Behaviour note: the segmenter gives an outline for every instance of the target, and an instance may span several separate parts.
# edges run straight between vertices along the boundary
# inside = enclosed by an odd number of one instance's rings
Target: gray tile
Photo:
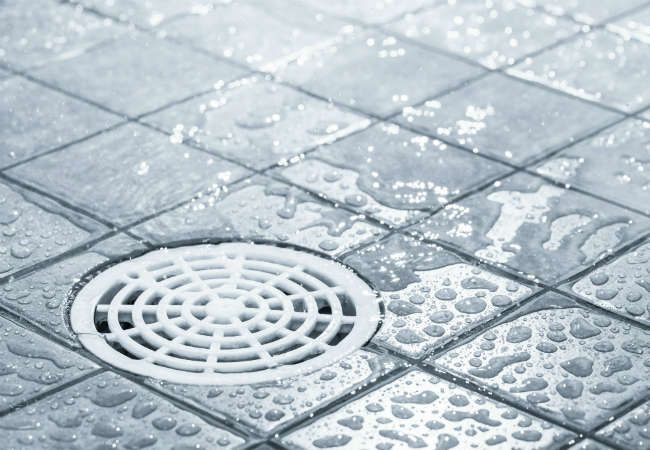
[[[646,395],[650,387],[650,368],[647,363],[647,349],[650,344],[650,332],[638,328],[600,313],[591,311],[558,294],[546,294],[504,318],[501,323],[486,331],[471,341],[451,350],[432,362],[456,374],[497,391],[526,407],[588,429],[603,423],[641,395]]]
[[[65,149],[34,160],[10,170],[9,174],[39,188],[61,197],[114,223],[124,225],[184,201],[205,190],[216,190],[248,174],[245,169],[200,151],[171,143],[166,136],[139,125],[129,124]]]
[[[619,314],[630,318],[646,325],[650,325],[650,242],[627,252],[615,260],[599,268],[595,271],[570,285],[564,286],[567,291],[579,296],[590,302]]]
[[[420,371],[413,371],[349,404],[303,428],[288,435],[283,441],[306,449],[316,449],[333,447],[349,449],[428,448],[446,449],[457,448],[536,449],[556,449],[571,438],[572,433],[462,388],[439,379]]]
[[[179,17],[192,14],[205,14],[212,9],[215,3],[227,2],[227,0],[214,1],[206,0],[193,0],[180,2],[176,0],[158,0],[152,1],[148,0],[144,1],[136,0],[75,0],[79,3],[86,7],[115,18],[125,22],[131,23],[144,28],[153,28]]]
[[[31,0],[27,2],[3,2],[0,6],[0,21],[3,25],[0,40],[0,61],[20,69],[25,69],[46,64],[58,60],[65,60],[81,54],[102,42],[122,33],[122,27],[110,21],[95,17],[71,6],[48,0]]]
[[[650,437],[648,433],[648,424],[650,421],[650,403],[646,403],[634,409],[612,423],[597,433],[598,436],[629,450],[637,449],[640,450],[647,450],[650,446]]]
[[[626,16],[612,23],[607,25],[607,28],[624,36],[626,36],[640,40],[644,42],[650,42],[650,6],[635,13]]]
[[[411,0],[407,2],[395,0],[357,0],[353,2],[345,0],[332,0],[325,2],[318,0],[303,0],[303,2],[330,14],[369,24],[378,24],[387,22],[398,18],[404,14],[418,9],[424,6],[433,4],[437,0]]]
[[[509,307],[533,293],[530,288],[496,275],[464,262],[454,255],[436,246],[394,234],[388,239],[353,254],[345,259],[345,263],[354,268],[379,291],[386,308],[380,331],[373,338],[374,342],[402,354],[416,358],[486,321],[503,313],[504,308]]]
[[[0,182],[0,277],[5,277],[33,264],[58,255],[95,237],[106,230],[100,225],[89,219],[65,208],[54,202],[25,190]]]
[[[394,37],[373,33],[361,33],[357,30],[340,36],[335,42],[301,57],[297,62],[278,72],[279,77],[317,94],[360,109],[365,112],[381,116],[388,116],[398,111],[404,106],[417,103],[480,73],[480,69],[442,55],[430,52],[418,46],[401,41]]]
[[[646,0],[600,0],[596,2],[589,0],[519,0],[520,3],[531,7],[539,7],[554,15],[566,15],[578,21],[589,24],[599,23],[646,3]]]
[[[41,395],[59,386],[87,373],[96,367],[93,363],[61,347],[50,342],[34,333],[30,332],[7,320],[0,318],[0,372],[2,379],[0,386],[0,411],[6,410],[30,399],[37,395]]]
[[[241,70],[169,41],[133,32],[131,34],[76,57],[50,65],[34,72],[35,76],[68,91],[101,104],[115,111],[132,116],[140,115],[228,81],[241,74]]]
[[[423,215],[424,211],[436,209],[458,196],[508,171],[507,167],[453,148],[437,140],[418,135],[391,124],[381,124],[331,145],[321,147],[297,164],[275,170],[278,175],[328,198],[347,205],[392,225],[398,226]]]
[[[628,120],[602,132],[594,137],[559,153],[535,168],[536,172],[640,211],[650,215],[650,155],[650,122]]]
[[[626,112],[632,112],[650,104],[650,86],[647,82],[650,71],[646,56],[650,50],[650,44],[634,39],[627,39],[619,35],[602,29],[583,35],[564,44],[531,58],[508,70],[513,75],[547,85],[570,94],[617,108]]]
[[[513,63],[524,56],[546,47],[579,31],[581,26],[571,21],[551,16],[522,6],[511,0],[498,0],[486,2],[467,1],[443,3],[438,6],[409,15],[389,26],[392,31],[399,33],[424,44],[445,50],[476,61],[489,68],[496,68]]]
[[[593,440],[591,439],[586,439],[577,443],[569,448],[569,450],[611,450],[611,447]]]
[[[77,100],[18,77],[14,77],[0,82],[0,121],[4,124],[0,129],[0,139],[3,144],[3,150],[0,154],[0,166],[10,165],[81,138],[117,123],[120,119],[99,109]]]
[[[3,430],[4,445],[7,450],[22,450],[26,448],[37,447],[56,450],[105,449],[115,448],[134,449],[149,448],[179,450],[200,448],[213,449],[233,449],[246,442],[242,438],[208,423],[160,398],[145,389],[114,374],[106,373],[92,378],[0,419],[0,426]]]
[[[386,357],[360,349],[334,365],[308,374],[276,381],[271,383],[235,386],[198,386],[151,382],[151,386],[190,403],[199,409],[206,410],[218,416],[223,416],[268,434],[278,427],[305,416],[383,375],[387,374],[401,364]]]
[[[493,74],[441,97],[429,100],[419,105],[404,107],[398,122],[426,133],[436,135],[446,140],[455,142],[478,153],[484,153],[514,164],[523,164],[582,137],[590,132],[621,117],[616,114],[527,83],[522,82],[497,74]]]
[[[172,140],[176,142],[191,140],[216,153],[236,160],[255,168],[261,169],[276,163],[284,163],[297,155],[318,145],[330,142],[369,125],[369,120],[284,86],[266,81],[255,76],[231,83],[222,89],[168,109],[145,119],[149,123],[173,133]]]
[[[67,316],[69,295],[75,286],[83,277],[94,269],[110,260],[120,260],[135,252],[141,252],[145,247],[127,236],[121,234],[107,240],[102,241],[81,254],[56,262],[49,266],[31,273],[25,276],[12,279],[2,286],[0,298],[0,304],[7,309],[12,311],[23,319],[72,346],[77,347],[81,346],[67,324]]]
[[[526,276],[553,283],[584,269],[624,244],[650,231],[650,222],[648,218],[583,194],[562,188],[526,174],[518,174],[496,183],[493,187],[450,205],[414,229],[430,239],[439,239],[450,243],[480,258],[517,271]]]
[[[331,254],[340,254],[362,243],[373,240],[386,232],[364,221],[363,217],[321,203],[301,190],[261,177],[254,177],[217,192],[199,196],[190,203],[137,226],[133,231],[140,236],[157,243],[185,240],[251,239],[284,242]]]
[[[314,10],[302,7],[298,3],[285,0],[261,0],[244,2],[238,1],[217,6],[207,14],[188,16],[174,21],[164,27],[164,31],[172,37],[192,44],[219,57],[223,57],[254,68],[271,72],[298,58],[302,53],[327,44],[345,24],[323,15]]]

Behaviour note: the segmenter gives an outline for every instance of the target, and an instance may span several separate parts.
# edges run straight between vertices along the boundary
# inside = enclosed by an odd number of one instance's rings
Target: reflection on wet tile
[[[591,439],[586,439],[577,443],[569,448],[569,450],[611,450],[611,447],[593,440]]]
[[[106,19],[99,18],[68,5],[46,0],[31,0],[27,2],[1,2],[0,7],[0,22],[2,26],[0,33],[0,60],[16,68],[24,69],[42,65],[58,60],[70,59],[105,41],[122,33],[122,27]]]
[[[217,6],[207,14],[187,17],[174,21],[163,29],[169,36],[183,40],[220,57],[224,57],[255,68],[271,72],[298,57],[302,51],[309,51],[327,44],[345,24],[325,16],[317,11],[302,7],[298,3],[285,0],[258,0],[260,1],[236,2]]]
[[[360,244],[382,235],[386,232],[366,222],[362,216],[352,214],[344,210],[319,203],[315,198],[296,188],[261,177],[255,177],[216,192],[198,196],[190,203],[137,226],[134,231],[137,235],[158,243],[192,239],[216,240],[221,239],[238,239],[269,240],[289,243],[332,254],[340,254]]]
[[[117,123],[119,118],[87,104],[21,78],[14,77],[0,83],[0,108],[3,117],[0,129],[0,140],[4,148],[0,154],[0,166],[9,165],[81,138]]]
[[[96,367],[93,363],[44,339],[34,333],[30,332],[7,320],[0,318],[0,375],[2,376],[0,386],[0,412],[8,409],[37,395],[45,392],[85,374]],[[0,429],[2,429],[2,419],[0,419]]]
[[[650,242],[630,251],[629,251],[612,262],[600,268],[576,282],[566,288],[585,299],[604,308],[633,319],[650,326]]]
[[[496,184],[488,190],[474,195],[456,204],[452,204],[414,229],[428,238],[446,241],[467,251],[482,259],[496,263],[548,282],[556,282],[586,268],[622,245],[650,230],[650,221],[643,216],[577,192],[561,188],[529,175],[518,174]]]
[[[630,113],[650,103],[650,85],[646,82],[650,74],[650,67],[647,62],[647,55],[650,50],[650,44],[634,39],[626,39],[620,35],[602,30],[598,30],[581,36],[553,49],[531,58],[508,70],[511,74],[550,86],[573,95],[614,107]]]
[[[306,449],[339,448],[351,449],[372,448],[382,449],[431,448],[441,449],[464,448],[527,449],[556,448],[571,438],[572,433],[444,381],[420,371],[412,371],[393,382],[351,403],[305,427],[288,435],[283,442]]]
[[[476,61],[490,68],[496,68],[513,63],[524,56],[548,46],[579,31],[581,26],[567,20],[547,15],[531,9],[523,7],[513,0],[486,0],[482,1],[453,1],[412,14],[393,24],[389,28],[421,43],[446,50]]]
[[[243,439],[225,430],[218,428],[156,396],[148,391],[114,374],[107,373],[92,378],[0,419],[0,427],[7,450],[21,450],[34,447],[54,449],[108,449],[120,447],[126,449],[161,448],[176,450],[207,448],[214,449],[233,449],[244,443]]]
[[[438,365],[498,391],[539,411],[581,426],[591,428],[605,421],[631,401],[647,393],[650,388],[650,369],[647,354],[650,343],[650,333],[600,313],[591,311],[558,294],[545,294],[470,342],[450,351],[433,362]]]
[[[479,74],[479,69],[451,58],[428,51],[418,46],[401,41],[394,37],[372,33],[352,33],[341,35],[330,45],[301,56],[296,63],[289,65],[278,74],[280,78],[299,85],[312,92],[376,115],[387,116],[399,111],[403,106],[418,103],[428,97],[445,90]]]
[[[53,153],[12,169],[10,175],[50,192],[117,224],[124,225],[174,205],[208,189],[217,190],[247,174],[245,169],[198,150],[172,144],[164,135],[138,125],[130,124],[58,152]]]
[[[577,187],[586,191],[650,214],[650,141],[650,122],[628,120],[602,132],[593,138],[571,147],[546,161],[535,169],[538,173]]]
[[[369,126],[369,120],[284,86],[252,77],[230,83],[225,88],[171,108],[145,119],[173,134],[172,143],[190,139],[207,149],[259,169],[287,160],[320,144],[331,142],[354,131]]]
[[[220,0],[216,1],[208,0],[187,0],[180,2],[177,0],[76,0],[76,2],[101,13],[115,18],[125,22],[132,23],[141,27],[149,28],[158,26],[180,16],[192,14],[205,14],[213,8],[215,3],[227,3],[229,0]]]
[[[647,450],[650,446],[650,435],[648,431],[648,425],[650,422],[650,403],[646,403],[625,414],[625,415],[597,433],[598,436],[627,449]]]
[[[199,408],[208,410],[220,416],[225,416],[264,432],[268,432],[329,403],[334,400],[395,369],[397,363],[385,356],[360,350],[329,367],[306,375],[279,380],[275,382],[255,385],[227,386],[197,386],[172,384],[150,380],[149,383],[155,388],[164,390],[169,394],[189,402]]]
[[[624,36],[637,39],[644,42],[650,42],[650,7],[646,7],[638,12],[626,16],[613,23],[607,25],[607,28]]]
[[[408,356],[418,358],[431,349],[444,343],[481,323],[502,313],[503,309],[525,298],[533,292],[530,288],[498,276],[466,263],[454,255],[434,245],[397,235],[393,235],[386,240],[353,254],[345,259],[345,263],[356,269],[380,292],[386,309],[381,329],[372,341]]]
[[[112,110],[133,116],[151,111],[228,81],[240,74],[241,70],[169,41],[151,37],[133,32],[129,36],[119,39],[76,57],[50,65],[35,72],[34,75],[63,89],[106,106]]]
[[[356,0],[352,2],[345,0],[332,0],[325,2],[321,0],[302,0],[306,3],[327,13],[369,24],[375,24],[384,23],[397,18],[406,13],[431,4],[437,0],[411,0],[407,2],[399,0]]]
[[[515,164],[522,164],[539,157],[549,151],[568,144],[594,130],[616,120],[619,115],[551,91],[497,74],[493,74],[441,97],[429,100],[420,105],[404,107],[399,122],[427,133],[431,133],[447,140],[451,140],[478,153],[485,153]]]
[[[578,21],[588,24],[599,23],[620,14],[646,3],[646,0],[600,0],[596,1],[588,0],[518,0],[521,4],[532,7],[540,7],[552,14],[569,16]]]

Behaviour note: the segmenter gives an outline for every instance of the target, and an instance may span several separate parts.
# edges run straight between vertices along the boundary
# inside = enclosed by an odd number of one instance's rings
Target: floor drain
[[[267,245],[240,243],[226,243],[217,245],[197,245],[153,251],[137,258],[117,264],[100,273],[79,291],[71,307],[71,325],[83,346],[106,362],[126,371],[174,382],[198,384],[244,384],[271,381],[326,367],[363,345],[375,333],[380,317],[379,303],[372,289],[351,271],[338,263],[305,252]]]

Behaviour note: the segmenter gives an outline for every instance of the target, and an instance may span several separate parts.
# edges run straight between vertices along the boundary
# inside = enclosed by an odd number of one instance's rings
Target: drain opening
[[[95,277],[78,292],[70,310],[70,322],[82,345],[106,362],[129,372],[173,382],[197,384],[244,384],[270,381],[312,371],[334,363],[366,343],[376,331],[380,317],[380,305],[372,289],[351,271],[338,263],[308,253],[267,245],[240,243],[227,243],[216,245],[199,245],[157,250],[111,267]]]

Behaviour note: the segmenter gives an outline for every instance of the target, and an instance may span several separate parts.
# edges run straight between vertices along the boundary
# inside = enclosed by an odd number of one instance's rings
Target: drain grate
[[[227,243],[216,245],[198,245],[158,250],[111,267],[98,275],[80,290],[73,303],[70,314],[71,325],[83,346],[109,364],[130,372],[173,382],[199,384],[245,384],[270,381],[312,371],[332,364],[366,343],[375,332],[380,318],[380,306],[373,290],[351,271],[338,263],[308,253],[267,245],[240,243]]]

